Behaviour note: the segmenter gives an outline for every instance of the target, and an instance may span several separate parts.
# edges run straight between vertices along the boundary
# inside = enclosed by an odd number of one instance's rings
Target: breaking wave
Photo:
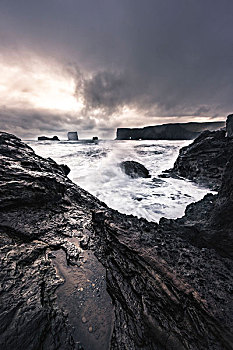
[[[161,217],[174,218],[181,217],[184,213],[185,207],[190,203],[201,199],[209,190],[194,184],[188,180],[169,178],[159,178],[161,172],[172,167],[177,156],[180,148],[190,143],[186,141],[100,141],[96,144],[91,142],[69,142],[63,141],[57,142],[39,141],[29,141],[28,144],[40,155],[44,157],[50,157],[59,163],[67,164],[71,170],[69,177],[77,184],[104,202],[110,207],[126,214],[132,214],[139,217],[143,217],[150,221],[158,221]],[[132,179],[123,173],[119,167],[119,163],[125,160],[133,160],[142,163],[150,172],[152,178],[144,178]]]

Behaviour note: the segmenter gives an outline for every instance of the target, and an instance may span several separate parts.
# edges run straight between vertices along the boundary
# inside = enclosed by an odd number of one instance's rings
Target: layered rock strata
[[[13,135],[0,133],[0,200],[1,268],[0,347],[4,349],[91,349],[113,349],[144,350],[177,349],[208,349],[212,350],[233,349],[233,339],[232,335],[233,317],[232,295],[233,291],[233,269],[231,243],[233,224],[231,215],[233,185],[231,175],[233,168],[233,161],[229,162],[219,194],[208,196],[198,203],[188,207],[185,216],[178,220],[162,219],[159,225],[133,216],[124,215],[108,208],[98,200],[71,182],[67,177],[68,168],[57,164],[51,159],[44,159],[36,155],[33,150]],[[98,291],[92,293],[88,303],[90,313],[101,315],[103,326],[99,332],[97,319],[93,318],[94,326],[89,324],[88,317],[82,315],[85,295],[81,298],[82,284],[94,276],[99,284]],[[103,276],[113,305],[109,301],[99,281]],[[86,324],[89,335],[80,342],[81,332]],[[105,273],[93,261],[93,252],[105,269]],[[99,297],[103,301],[96,310],[95,302]]]

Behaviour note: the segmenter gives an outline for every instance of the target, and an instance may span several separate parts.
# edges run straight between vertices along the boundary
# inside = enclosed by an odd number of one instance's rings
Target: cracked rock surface
[[[233,270],[231,241],[233,229],[232,216],[233,184],[232,180],[233,160],[228,163],[220,190],[218,195],[208,195],[201,201],[188,207],[183,218],[176,220],[161,219],[159,224],[121,214],[113,210],[74,184],[67,178],[68,168],[49,159],[44,159],[36,155],[33,150],[14,136],[6,133],[0,133],[0,256],[1,260],[0,319],[0,348],[5,350],[20,349],[87,349],[148,350],[195,349],[212,350],[233,349],[232,327],[233,323]]]

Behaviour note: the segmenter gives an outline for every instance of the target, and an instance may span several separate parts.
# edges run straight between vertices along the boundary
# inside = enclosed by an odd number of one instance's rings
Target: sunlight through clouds
[[[75,97],[76,83],[74,78],[66,72],[64,68],[53,62],[48,62],[34,58],[26,65],[15,62],[8,63],[6,60],[0,60],[0,69],[1,73],[0,78],[1,106],[5,105],[9,108],[33,108],[69,112],[79,112],[83,107],[82,102]]]

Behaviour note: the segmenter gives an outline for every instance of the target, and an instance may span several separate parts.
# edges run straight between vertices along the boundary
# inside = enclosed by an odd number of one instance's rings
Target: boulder
[[[144,178],[148,178],[150,177],[149,172],[145,167],[145,166],[135,161],[124,161],[120,163],[120,167],[121,169],[124,173],[132,178],[137,178],[141,177]]]

